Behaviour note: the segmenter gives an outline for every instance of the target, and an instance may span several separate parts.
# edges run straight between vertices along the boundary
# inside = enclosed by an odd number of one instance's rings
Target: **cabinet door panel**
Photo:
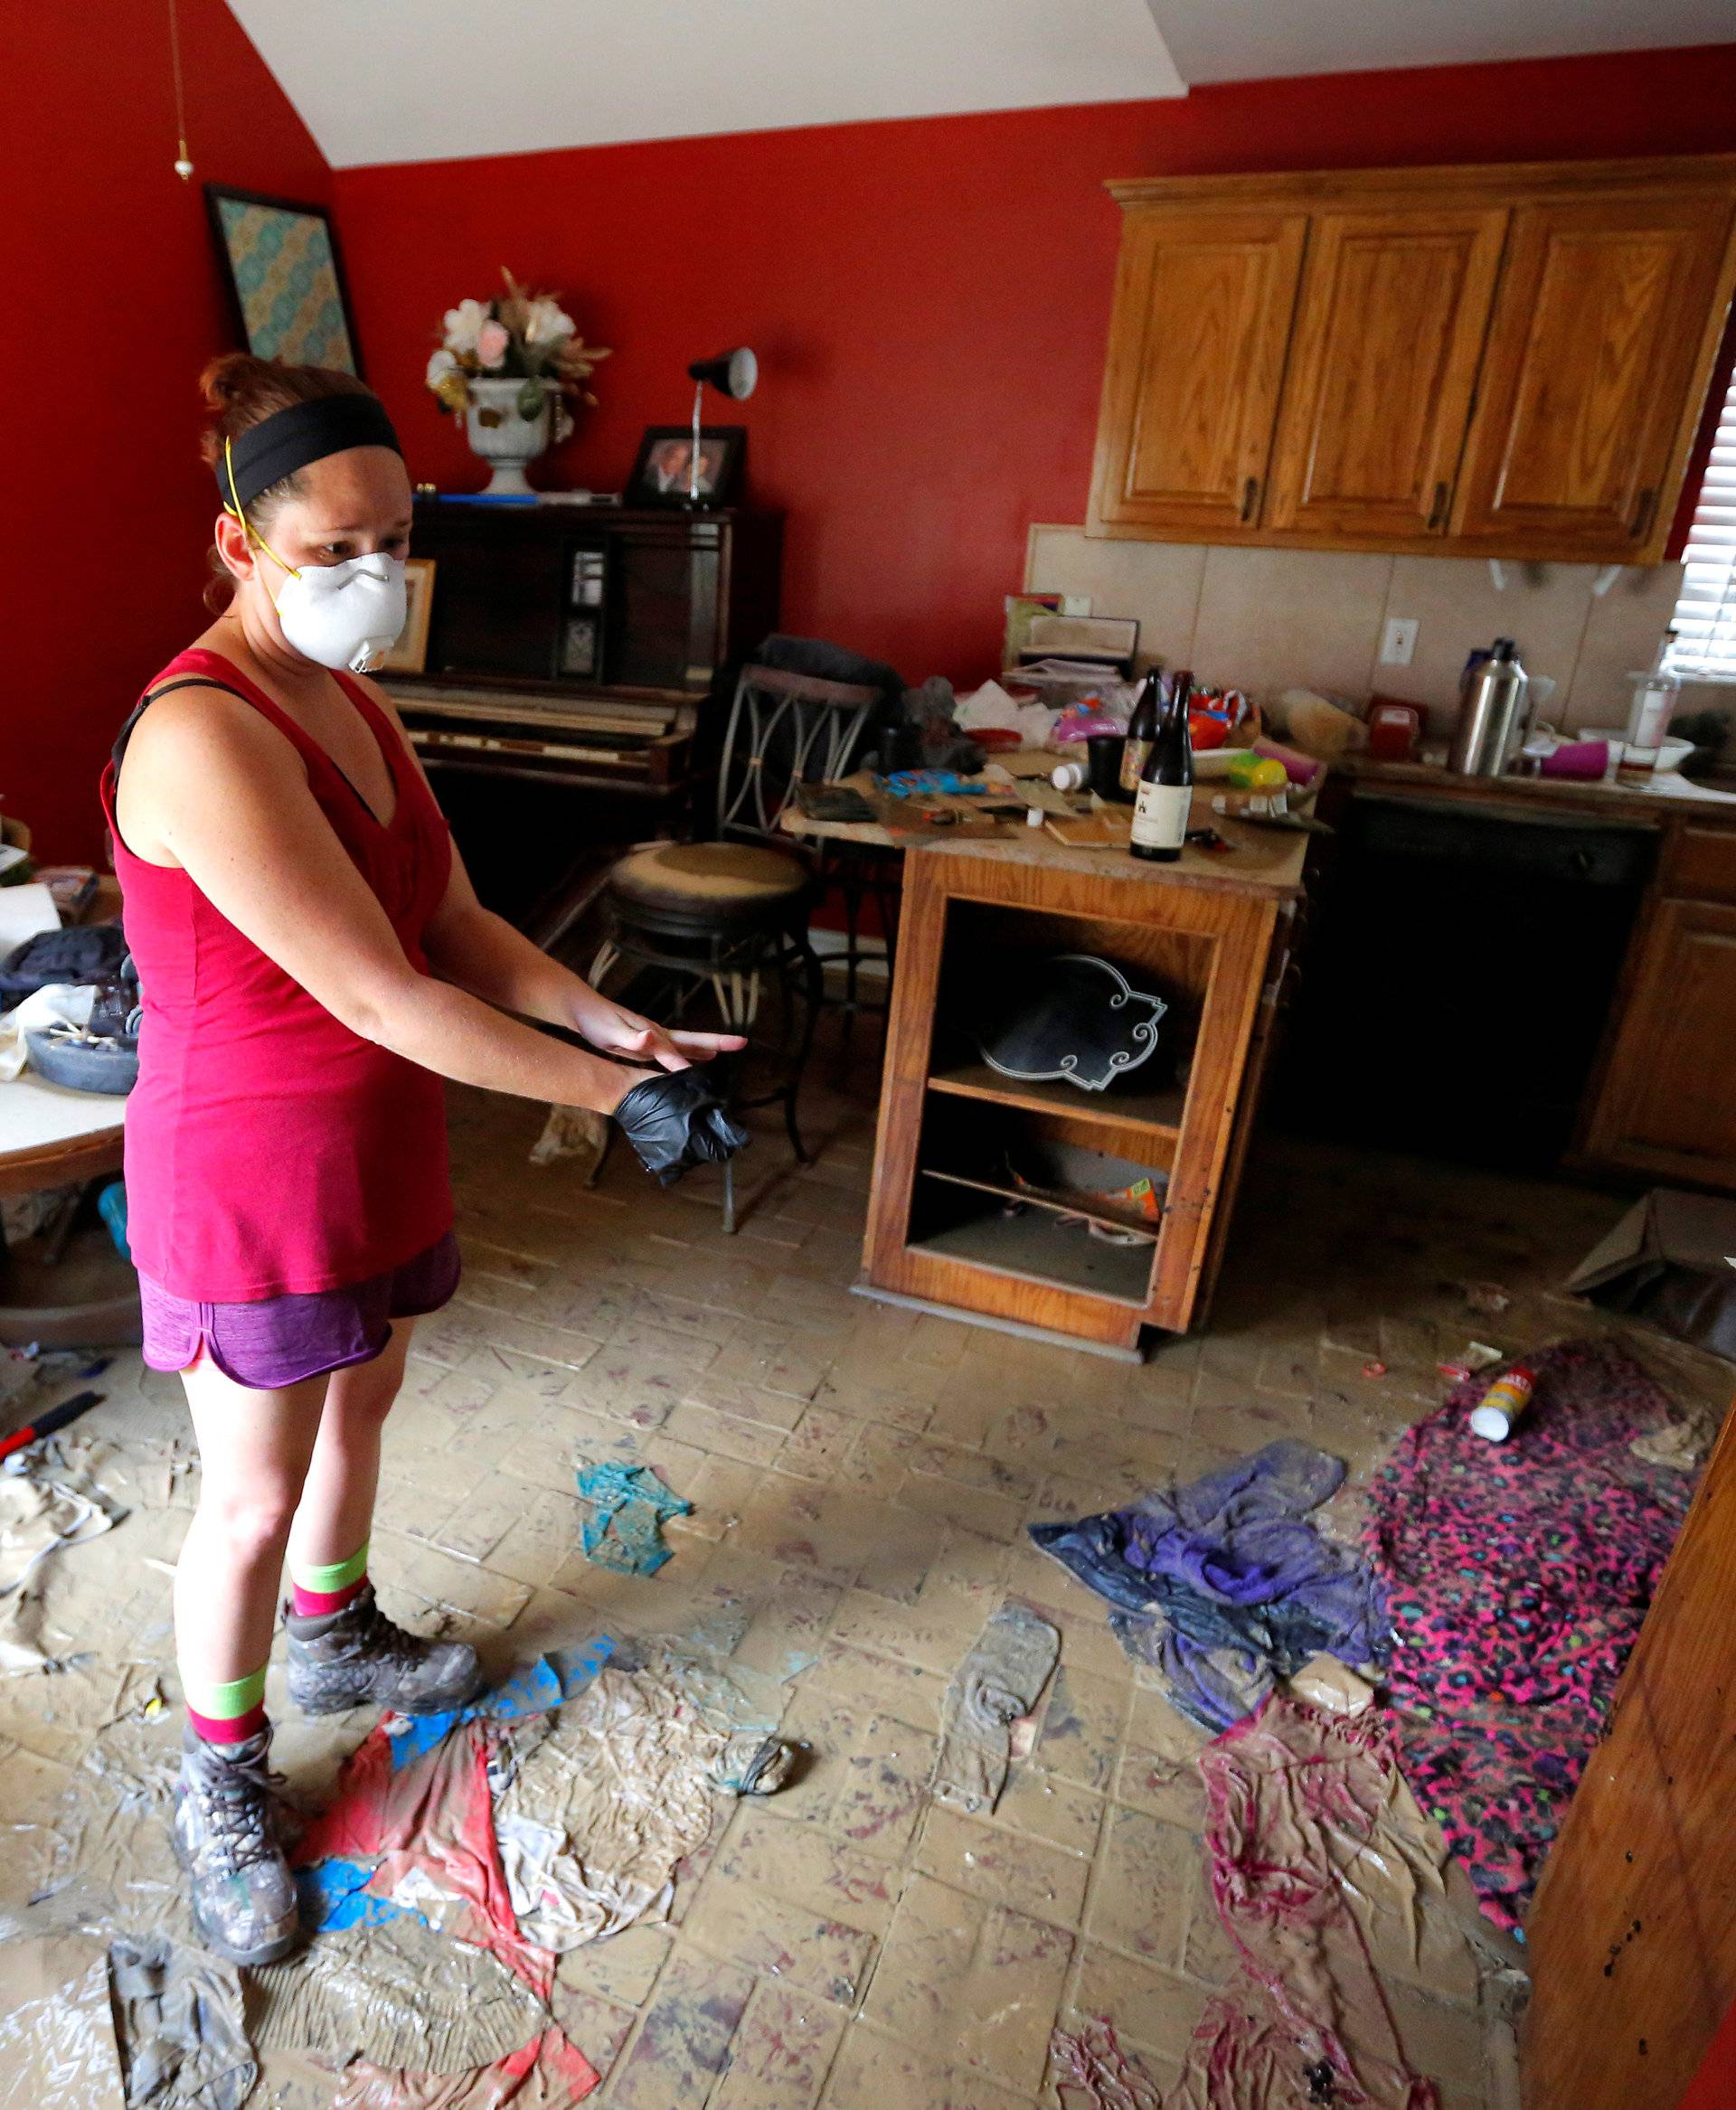
[[[1588,1156],[1715,1185],[1736,1185],[1736,906],[1668,899],[1656,904],[1588,1136]]]
[[[1454,526],[1460,539],[1498,542],[1505,552],[1628,559],[1658,554],[1668,524],[1692,390],[1730,228],[1729,199],[1702,192],[1533,203],[1516,210]]]
[[[1125,231],[1106,372],[1093,498],[1093,526],[1162,528],[1194,535],[1231,534],[1258,520],[1307,230],[1306,213],[1218,214],[1154,210],[1131,212]]]
[[[1508,218],[1505,207],[1325,211],[1313,222],[1284,394],[1266,523],[1276,530],[1318,532],[1323,539],[1373,535],[1402,539],[1437,537],[1445,532]]]

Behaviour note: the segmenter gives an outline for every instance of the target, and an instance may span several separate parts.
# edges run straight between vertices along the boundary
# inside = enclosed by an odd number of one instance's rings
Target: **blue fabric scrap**
[[[582,1549],[590,1560],[616,1571],[647,1576],[655,1574],[673,1555],[662,1539],[662,1526],[665,1518],[691,1513],[693,1504],[673,1493],[651,1467],[609,1461],[581,1468],[577,1476],[578,1493],[593,1504],[593,1514],[582,1528]]]
[[[337,1931],[359,1926],[378,1926],[406,1917],[423,1920],[423,1916],[392,1900],[369,1895],[364,1888],[378,1863],[333,1858],[297,1871],[296,1879],[299,1897],[301,1925],[310,1933]]]
[[[396,1773],[436,1746],[458,1725],[477,1719],[510,1720],[549,1710],[584,1690],[609,1662],[616,1646],[610,1635],[599,1635],[581,1646],[547,1653],[465,1707],[432,1714],[401,1717],[391,1730],[392,1770]]]

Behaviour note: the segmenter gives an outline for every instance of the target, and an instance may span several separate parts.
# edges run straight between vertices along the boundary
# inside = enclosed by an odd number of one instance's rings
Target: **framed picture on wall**
[[[690,426],[653,426],[646,429],[624,500],[627,505],[678,505],[687,503],[692,486],[693,437]],[[703,507],[728,504],[740,477],[746,440],[745,427],[702,428],[697,482],[697,501]]]
[[[207,184],[204,187],[207,206],[241,344],[259,357],[333,368],[360,375],[362,365],[335,230],[325,208]]]
[[[373,672],[413,674],[422,673],[426,665],[437,560],[430,558],[409,558],[405,562],[407,616],[404,627],[396,642],[385,654]]]

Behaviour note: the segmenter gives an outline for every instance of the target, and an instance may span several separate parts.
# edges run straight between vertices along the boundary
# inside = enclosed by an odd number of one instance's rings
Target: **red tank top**
[[[139,973],[143,1010],[138,1080],[127,1102],[124,1140],[129,1241],[139,1273],[174,1295],[200,1302],[238,1302],[347,1286],[404,1263],[442,1238],[453,1224],[441,1079],[354,1033],[231,924],[182,870],[150,865],[127,851],[115,817],[116,762],[109,763],[100,787],[123,896],[125,932]],[[444,817],[389,721],[358,683],[336,677],[377,738],[397,790],[392,821],[382,825],[326,752],[263,691],[219,654],[193,647],[169,664],[146,695],[175,677],[202,677],[241,695],[288,739],[305,760],[312,792],[346,852],[382,905],[411,966],[427,973],[421,937],[447,887],[452,852]]]

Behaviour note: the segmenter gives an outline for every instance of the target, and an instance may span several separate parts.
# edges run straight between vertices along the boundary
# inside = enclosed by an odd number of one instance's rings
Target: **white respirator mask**
[[[404,560],[383,552],[358,556],[333,565],[293,567],[281,559],[252,525],[241,506],[226,499],[224,507],[240,523],[250,542],[257,545],[288,575],[274,601],[283,636],[292,649],[309,660],[332,670],[363,674],[397,639],[408,620]],[[225,457],[230,491],[236,491],[232,453],[226,440]]]
[[[304,657],[330,669],[363,674],[398,639],[407,617],[404,560],[383,552],[354,557],[335,565],[291,569],[274,602],[286,642]]]

